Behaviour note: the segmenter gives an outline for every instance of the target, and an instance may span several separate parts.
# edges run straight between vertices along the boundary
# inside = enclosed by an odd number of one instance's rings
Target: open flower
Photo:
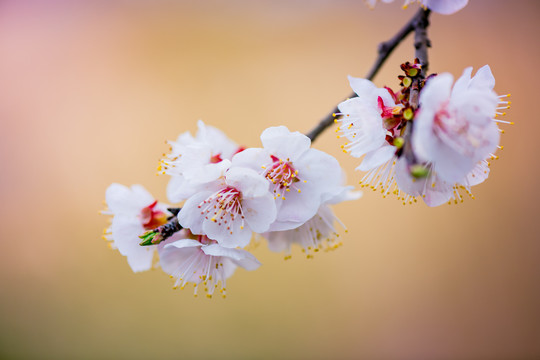
[[[378,88],[370,81],[366,79],[349,77],[350,86],[358,96],[347,100],[338,105],[341,117],[335,121],[340,123],[337,131],[350,141],[341,147],[354,157],[360,157],[378,150],[383,146],[388,144],[387,138],[387,134],[398,125],[393,121],[393,114],[401,110],[401,106],[396,106],[395,95],[389,88]]]
[[[454,183],[443,180],[438,175],[433,169],[432,164],[416,165],[424,168],[426,176],[420,177],[414,177],[411,173],[411,169],[404,158],[400,158],[395,167],[395,178],[398,188],[395,193],[404,204],[417,202],[416,197],[420,197],[428,206],[438,206],[446,203],[451,204],[457,204],[464,201],[464,193],[474,200],[474,196],[470,188],[481,183],[489,176],[489,163],[486,159],[477,163],[471,172],[459,182]]]
[[[213,177],[216,172],[220,172],[221,168],[218,164],[223,160],[230,160],[235,153],[244,150],[227,137],[223,132],[216,128],[205,124],[199,120],[198,123],[198,132],[194,138],[189,132],[181,134],[176,141],[168,142],[171,146],[171,153],[161,160],[158,171],[172,176],[167,188],[167,195],[170,201],[175,202],[179,202],[184,200],[198,191],[203,183],[208,182],[208,179]]]
[[[166,205],[158,202],[140,185],[134,185],[129,188],[119,184],[113,183],[108,188],[106,192],[106,200],[109,210],[102,212],[113,216],[111,225],[105,232],[104,236],[107,240],[112,241],[112,246],[118,249],[122,255],[126,256],[129,264],[134,272],[149,270],[152,266],[153,258],[156,246],[139,246],[141,239],[138,237],[146,231],[152,230],[166,223],[169,214]]]
[[[451,74],[445,73],[428,80],[420,95],[420,109],[414,120],[414,129],[412,137],[412,143],[415,154],[421,161],[432,164],[432,168],[440,178],[449,183],[462,182],[480,161],[492,156],[497,149],[500,137],[500,131],[494,119],[499,101],[498,97],[493,90],[494,79],[488,66],[484,66],[474,78],[470,78],[472,68],[467,68],[462,76],[456,83],[456,87],[452,90],[453,78]]]
[[[260,265],[259,261],[250,253],[244,250],[227,248],[219,245],[216,241],[210,239],[204,235],[193,235],[188,230],[184,230],[174,235],[174,240],[159,249],[160,263],[163,270],[175,279],[174,287],[183,289],[188,282],[194,284],[194,292],[196,297],[199,285],[203,284],[207,297],[211,297],[217,288],[224,298],[226,291],[226,279],[232,276],[238,266],[248,270],[256,270]]]
[[[212,182],[205,184],[205,188],[188,199],[178,215],[179,223],[185,228],[189,228],[193,234],[205,234],[210,238],[216,240],[220,245],[228,247],[245,247],[251,239],[252,231],[260,233],[268,230],[269,226],[276,219],[276,207],[274,199],[268,190],[269,186],[267,180],[252,169],[239,167],[230,167],[223,175]],[[223,164],[231,163],[227,160],[223,160]]]
[[[310,147],[311,142],[308,137],[298,132],[291,132],[284,126],[266,128],[260,137],[264,148],[251,148],[235,155],[232,160],[233,166],[239,166],[252,168],[266,178],[276,202],[277,212],[276,220],[267,230],[273,231],[293,229],[301,225],[314,216],[317,212],[326,194],[339,191],[341,184],[341,177],[342,171],[336,159],[325,153]]]
[[[361,192],[355,192],[351,191],[351,187],[344,186],[339,193],[333,195],[328,197],[319,208],[316,214],[310,219],[300,226],[294,229],[282,231],[275,231],[269,232],[264,235],[268,242],[268,246],[271,251],[278,252],[285,252],[285,259],[290,259],[291,245],[296,244],[302,247],[302,250],[308,258],[312,258],[313,254],[321,250],[326,251],[332,250],[337,248],[342,244],[339,238],[340,236],[335,226],[337,222],[344,228],[346,228],[334,214],[329,204],[336,204],[343,201],[355,200],[361,197]]]
[[[462,9],[468,4],[468,0],[405,0],[403,7],[406,8],[412,3],[416,2],[425,7],[435,12],[445,15],[449,15],[454,13]],[[367,5],[371,8],[373,8],[377,2],[377,0],[366,0]],[[394,1],[393,0],[381,0],[386,3],[390,3]]]
[[[355,170],[368,171],[360,183],[365,187],[369,187],[375,190],[380,189],[385,197],[390,191],[395,189],[394,166],[397,159],[396,153],[398,149],[394,144],[400,139],[401,114],[404,108],[402,104],[396,104],[396,95],[390,88],[378,88],[369,80],[358,78],[349,77],[350,86],[358,96],[347,100],[338,105],[340,118],[335,120],[340,124],[337,131],[350,141],[341,147],[354,157],[364,157],[361,163]]]

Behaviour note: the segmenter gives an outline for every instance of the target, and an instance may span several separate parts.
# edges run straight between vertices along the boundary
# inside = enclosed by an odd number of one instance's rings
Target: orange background
[[[540,248],[538,230],[540,166],[535,149],[540,128],[537,117],[540,2],[472,0],[469,6],[453,16],[432,15],[429,31],[433,46],[429,53],[432,71],[460,75],[466,66],[490,65],[496,78],[497,93],[512,92],[513,107],[506,118],[516,122],[501,139],[504,146],[487,182],[474,188],[475,198],[457,206],[428,207],[422,204],[407,206],[368,191],[358,202],[337,205],[334,210],[349,228],[342,249],[307,260],[296,250],[290,262],[260,246],[254,252],[264,265],[255,272],[238,271],[228,282],[228,299],[194,299],[190,291],[173,291],[170,279],[161,270],[133,275],[124,258],[99,238],[107,218],[99,213],[106,188],[111,182],[144,184],[158,198],[165,199],[166,176],[155,177],[156,162],[167,149],[164,141],[188,130],[195,131],[197,118],[223,129],[233,140],[248,146],[259,146],[259,134],[268,126],[284,124],[292,130],[307,131],[350,92],[346,75],[363,76],[373,63],[378,43],[391,37],[416,11],[416,4],[404,12],[398,2],[368,10],[359,0],[225,1],[12,1],[0,4],[0,164],[0,205],[2,250],[0,254],[0,354],[2,358],[96,359],[100,358],[267,359],[527,359],[540,358]],[[331,129],[316,141],[314,146],[335,156],[344,167],[353,185],[363,176],[353,170],[358,161],[340,152],[341,143]],[[398,86],[399,64],[414,57],[410,37],[391,57],[375,81],[377,85]]]

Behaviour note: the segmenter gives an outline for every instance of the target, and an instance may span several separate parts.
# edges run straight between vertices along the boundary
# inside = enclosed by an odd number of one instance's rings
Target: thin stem
[[[415,33],[414,41],[415,51],[415,55],[422,67],[421,76],[415,78],[412,84],[409,99],[409,103],[414,110],[415,111],[419,108],[419,99],[420,85],[426,75],[429,64],[428,59],[428,48],[432,46],[427,34],[427,28],[429,25],[429,21],[430,9],[422,10],[421,16],[417,20],[414,27]],[[408,121],[403,136],[405,143],[403,150],[403,155],[406,159],[408,164],[412,165],[417,163],[417,159],[412,148],[412,141],[410,141],[413,131],[414,121]]]
[[[392,38],[387,41],[380,43],[378,47],[378,56],[372,67],[365,78],[369,80],[373,79],[394,49],[414,30],[421,25],[426,24],[425,27],[429,26],[428,18],[430,11],[421,8]],[[334,114],[340,111],[336,106],[331,112],[322,119],[316,127],[306,134],[311,140],[313,142],[323,131],[334,123]],[[416,56],[421,60],[425,60],[427,66],[427,50],[419,58],[419,49],[424,49],[424,43],[415,37]],[[352,93],[348,98],[356,97],[356,93]],[[429,46],[429,40],[427,40],[426,46]],[[417,43],[422,45],[416,47]]]
[[[428,59],[428,47],[432,47],[430,41],[427,35],[427,28],[429,25],[429,20],[430,10],[426,9],[421,12],[414,25],[415,34],[414,38],[415,56],[419,61],[422,68],[422,78],[427,74],[429,64]],[[423,79],[417,78],[414,81],[411,88],[410,98],[409,102],[414,110],[417,110],[419,103],[419,81]]]

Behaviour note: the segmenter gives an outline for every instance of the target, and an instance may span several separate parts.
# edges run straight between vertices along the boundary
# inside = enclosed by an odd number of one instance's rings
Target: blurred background
[[[264,265],[254,273],[240,270],[228,282],[228,299],[194,298],[190,291],[173,291],[171,279],[159,270],[134,275],[123,257],[100,238],[108,219],[99,213],[109,183],[142,184],[163,201],[168,177],[154,175],[158,160],[167,149],[164,140],[175,139],[180,132],[195,130],[198,118],[225,131],[234,140],[247,146],[259,146],[259,134],[267,127],[281,124],[305,133],[350,92],[346,75],[362,77],[374,61],[378,43],[391,37],[416,11],[416,5],[402,11],[400,1],[370,10],[359,0],[260,0],[148,1],[3,0],[0,4],[0,209],[2,250],[0,254],[0,358],[5,359],[277,359],[540,359],[540,237],[538,233],[540,165],[534,149],[540,128],[535,109],[537,105],[540,1],[473,0],[463,11],[451,16],[433,15],[429,33],[434,47],[429,51],[431,71],[460,75],[465,67],[491,65],[499,94],[512,93],[513,106],[507,118],[517,124],[505,127],[499,161],[494,162],[489,180],[473,189],[477,198],[459,205],[430,208],[420,203],[410,206],[368,191],[360,201],[335,206],[335,211],[349,229],[341,249],[306,260],[298,250],[289,261],[260,245],[254,252]],[[376,85],[398,87],[399,64],[415,57],[410,37],[399,47],[375,79]],[[363,174],[354,171],[358,161],[342,153],[332,129],[316,140],[314,146],[335,156],[347,171],[350,184],[357,184]]]

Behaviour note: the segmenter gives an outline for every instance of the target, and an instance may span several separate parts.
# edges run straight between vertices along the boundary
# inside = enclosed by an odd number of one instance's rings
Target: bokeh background
[[[264,265],[255,272],[238,271],[228,283],[228,299],[194,298],[189,291],[173,291],[171,279],[159,270],[133,275],[124,258],[100,239],[107,218],[99,213],[109,183],[142,184],[164,201],[167,177],[154,175],[157,161],[168,148],[163,142],[187,130],[195,131],[198,118],[219,127],[244,146],[259,146],[259,134],[269,126],[282,124],[305,133],[350,92],[346,75],[364,76],[374,60],[378,43],[391,37],[416,11],[416,5],[402,11],[401,1],[369,11],[360,0],[154,1],[3,0],[0,4],[0,220],[0,357],[8,359],[409,359],[540,359],[540,308],[539,163],[536,148],[540,126],[538,115],[539,1],[472,0],[469,6],[453,16],[433,15],[429,32],[433,45],[430,53],[431,71],[460,74],[466,66],[490,65],[497,79],[496,92],[512,94],[513,107],[506,118],[516,122],[501,139],[504,146],[487,182],[473,189],[477,198],[459,205],[430,208],[421,203],[409,207],[368,191],[361,200],[334,208],[349,230],[341,249],[306,260],[298,250],[289,261],[260,245],[254,252]],[[414,57],[411,38],[397,49],[375,80],[377,85],[398,86],[399,64]],[[354,170],[357,161],[340,152],[340,143],[331,129],[316,141],[315,147],[334,155],[343,165],[353,185],[363,176]]]

